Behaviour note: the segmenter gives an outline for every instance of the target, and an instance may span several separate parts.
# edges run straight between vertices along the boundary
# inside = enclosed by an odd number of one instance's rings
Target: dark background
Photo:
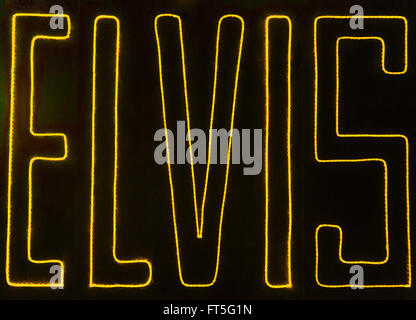
[[[37,48],[35,126],[39,132],[54,131],[68,134],[69,158],[61,163],[37,163],[34,170],[33,227],[33,256],[40,259],[57,258],[65,262],[65,289],[31,288],[13,288],[6,285],[4,272],[0,272],[0,298],[86,298],[183,299],[217,299],[416,298],[415,289],[327,289],[315,284],[314,236],[316,227],[323,223],[339,224],[344,230],[344,252],[347,259],[379,259],[384,256],[383,172],[378,165],[328,165],[315,162],[313,154],[313,110],[314,106],[313,21],[319,15],[348,15],[351,5],[362,4],[366,15],[404,15],[409,21],[409,68],[407,74],[399,76],[384,75],[380,67],[380,46],[374,41],[345,43],[341,52],[340,131],[346,133],[402,133],[410,140],[410,194],[411,226],[414,210],[414,139],[416,132],[413,126],[414,34],[416,5],[414,1],[310,1],[237,0],[199,1],[191,0],[148,1],[13,1],[1,2],[1,30],[0,85],[3,91],[0,97],[1,160],[0,229],[0,267],[4,270],[6,241],[8,125],[9,121],[10,37],[11,15],[16,12],[48,12],[51,5],[60,4],[72,19],[72,36],[68,41],[39,43]],[[293,178],[292,289],[271,289],[264,284],[264,169],[259,176],[242,176],[242,165],[231,165],[223,229],[219,274],[216,284],[208,288],[185,288],[179,281],[176,258],[167,167],[154,164],[153,152],[158,143],[153,141],[154,132],[163,126],[158,71],[156,42],[153,24],[155,16],[161,13],[180,14],[183,23],[192,127],[208,129],[214,64],[216,26],[219,18],[228,12],[240,15],[246,22],[234,128],[264,128],[265,107],[264,68],[264,19],[271,14],[287,14],[293,21],[292,74],[292,160]],[[121,22],[119,121],[118,252],[123,260],[146,256],[153,264],[153,280],[147,288],[125,289],[88,288],[92,62],[93,21],[98,14],[116,15]],[[378,35],[386,40],[386,65],[389,70],[401,70],[403,58],[403,29],[399,23],[366,21],[363,32],[348,29],[348,21],[320,24],[320,74],[326,82],[320,83],[319,154],[324,158],[378,156],[392,165],[389,180],[391,262],[384,266],[364,267],[367,283],[402,283],[406,281],[406,257],[403,143],[395,140],[363,140],[336,139],[334,127],[335,75],[335,40],[340,35]],[[98,41],[100,49],[97,106],[104,111],[97,116],[97,170],[100,192],[97,196],[95,278],[105,283],[146,281],[146,268],[111,263],[111,228],[112,98],[112,59],[114,25],[104,22]],[[270,209],[272,234],[270,240],[270,277],[273,282],[286,282],[285,242],[287,231],[287,204],[284,139],[286,112],[286,81],[287,25],[277,22],[271,29],[270,180]],[[190,283],[210,279],[214,270],[219,196],[222,192],[224,166],[213,167],[206,212],[206,241],[201,245],[195,239],[189,166],[179,165],[174,168],[175,194],[183,247],[184,276]],[[64,150],[58,140],[39,150],[39,142],[27,139],[28,103],[28,63],[22,63],[17,73],[18,99],[16,106],[16,142],[19,152],[13,156],[22,163],[35,154],[59,155]],[[174,130],[176,120],[185,120],[178,55],[176,24],[171,20],[161,25],[161,39],[169,50],[165,68],[169,127]],[[224,26],[224,55],[220,60],[220,75],[224,75],[224,85],[219,86],[215,128],[228,127],[231,89],[238,24],[228,22]],[[14,248],[12,252],[12,277],[18,281],[49,280],[48,267],[36,273],[26,261],[25,248],[27,217],[25,191],[13,221]],[[324,231],[321,237],[320,280],[333,283],[348,283],[350,266],[343,266],[337,259],[338,238],[335,232]],[[20,41],[27,44],[33,35],[41,31],[50,32],[42,21],[22,23]],[[197,168],[198,190],[201,199],[204,168]],[[18,53],[19,61],[28,61],[28,50]],[[24,186],[26,175],[16,176]]]

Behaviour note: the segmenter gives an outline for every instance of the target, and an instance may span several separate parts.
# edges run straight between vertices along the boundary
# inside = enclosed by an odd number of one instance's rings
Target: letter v
[[[211,155],[211,129],[208,150],[208,159],[206,167],[204,188],[200,213],[198,213],[198,206],[193,162],[192,143],[190,135],[190,124],[187,83],[185,58],[182,29],[182,22],[179,16],[171,14],[161,14],[155,17],[154,25],[158,52],[159,75],[164,126],[167,131],[167,122],[164,83],[162,68],[162,54],[160,37],[158,27],[160,20],[168,18],[176,19],[178,23],[181,59],[181,64],[186,114],[186,119],[188,132],[189,148],[191,155],[191,164],[192,186],[197,239],[203,239],[204,211],[206,200]],[[232,139],[231,133],[228,143],[228,154],[221,205],[218,232],[215,271],[212,281],[204,283],[189,283],[184,281],[182,273],[182,269],[178,231],[177,220],[175,208],[175,200],[171,166],[168,162],[168,169],[170,186],[172,211],[176,248],[177,261],[180,281],[184,286],[191,287],[208,287],[213,285],[216,281],[218,273],[220,254],[222,223],[226,197],[229,170],[230,160],[230,154]],[[210,130],[213,126],[213,122],[217,90],[218,70],[218,62],[220,42],[221,28],[222,22],[226,19],[238,20],[240,24],[240,32],[238,46],[238,52],[236,56],[236,64],[234,76],[234,83],[232,99],[232,108],[230,120],[230,130],[233,126],[236,100],[242,47],[244,34],[244,20],[238,15],[229,14],[223,16],[219,19],[217,27],[213,90],[212,93],[212,98],[210,122]],[[167,150],[169,159],[169,142],[167,139]]]

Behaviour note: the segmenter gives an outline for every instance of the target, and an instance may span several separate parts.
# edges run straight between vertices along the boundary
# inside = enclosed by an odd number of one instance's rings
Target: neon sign
[[[391,128],[378,110],[372,117],[348,118],[349,90],[355,90],[343,58],[365,44],[378,46],[377,70],[368,67],[381,82],[407,80],[412,74],[409,52],[409,18],[398,14],[353,16],[364,21],[364,29],[348,28],[351,15],[314,15],[309,32],[301,35],[298,19],[286,11],[270,10],[255,21],[247,13],[230,10],[217,15],[211,25],[195,24],[192,16],[158,9],[145,21],[134,19],[132,13],[96,12],[88,7],[88,18],[81,19],[69,10],[62,14],[24,11],[10,15],[10,59],[7,149],[7,185],[3,191],[6,208],[4,274],[7,287],[51,288],[49,268],[56,266],[60,271],[56,287],[66,289],[78,280],[89,291],[120,288],[163,291],[173,283],[184,292],[209,292],[214,294],[223,287],[247,290],[254,286],[264,295],[298,294],[303,286],[316,290],[370,288],[412,288],[412,234],[413,200],[412,131],[393,118]],[[44,61],[39,43],[46,43],[51,50],[65,43],[78,49],[65,53],[78,63],[80,70],[63,69],[63,74],[78,73],[79,111],[67,119],[69,130],[51,120],[50,129],[42,123],[42,92],[46,89],[42,82]],[[79,233],[80,258],[70,258],[74,254],[62,250],[61,255],[42,254],[42,234],[47,234],[49,212],[44,210],[44,202],[58,200],[68,207],[61,218]],[[233,171],[233,128],[243,126],[263,130],[262,170],[256,175],[246,177]],[[158,128],[165,129],[166,158],[170,159],[174,143],[167,131],[179,121],[184,121],[188,134],[182,138],[188,146],[190,163],[167,163],[157,167],[153,160],[154,141],[148,140]],[[54,199],[55,190],[47,200],[38,184],[48,168],[60,170],[60,162],[81,167],[77,183],[56,179],[66,193],[78,194],[80,212],[72,211],[73,203]],[[332,197],[351,203],[371,215],[372,224],[357,222],[374,230],[374,236],[356,234],[369,239],[368,249],[356,247],[353,217],[363,213],[358,210],[349,217]],[[345,189],[353,189],[346,179],[334,182],[336,174],[360,175],[360,170],[368,170],[368,203],[354,203]],[[206,164],[195,162],[195,142],[191,136],[191,122],[209,131]],[[226,162],[213,164],[211,154],[216,146],[211,134],[213,128],[223,128],[228,132]],[[352,284],[347,268],[357,265],[364,270],[366,277],[362,284]],[[63,18],[64,29],[48,27],[51,18]],[[29,43],[21,26],[28,21],[32,29]],[[311,63],[309,77],[302,78],[303,63]],[[137,34],[131,31],[132,20],[139,25]],[[324,23],[335,23],[331,33],[324,27]],[[310,89],[310,98],[302,96],[304,88]],[[326,241],[335,232],[335,241]],[[205,35],[194,38],[193,32]],[[71,274],[74,264],[78,271]]]

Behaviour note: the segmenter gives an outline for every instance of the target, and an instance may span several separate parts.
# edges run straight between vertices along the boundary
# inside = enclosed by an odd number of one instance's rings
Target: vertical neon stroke
[[[395,287],[411,287],[411,256],[410,233],[410,216],[409,193],[409,142],[406,136],[399,134],[344,134],[339,132],[339,45],[342,40],[378,40],[381,44],[381,66],[384,73],[392,75],[400,75],[407,72],[408,64],[408,27],[407,18],[400,16],[361,16],[357,18],[376,19],[394,19],[403,21],[404,27],[404,67],[402,71],[388,71],[385,66],[385,43],[383,39],[379,37],[341,37],[337,39],[336,52],[336,136],[343,138],[355,138],[359,137],[378,138],[400,138],[405,142],[406,152],[405,162],[406,164],[406,218],[407,224],[406,228],[407,236],[407,284],[401,284],[362,285],[364,288]],[[363,264],[378,265],[385,264],[389,259],[390,252],[389,247],[388,199],[388,177],[387,172],[388,168],[385,160],[377,158],[355,159],[334,159],[328,160],[320,159],[318,155],[317,125],[318,113],[318,69],[317,36],[317,28],[319,20],[324,19],[351,19],[351,16],[320,16],[315,19],[314,26],[314,51],[315,71],[314,92],[315,96],[314,109],[314,155],[317,162],[326,163],[335,163],[348,162],[352,163],[375,162],[382,163],[384,170],[384,195],[385,217],[385,248],[386,254],[385,258],[379,261],[357,261],[347,260],[342,257],[342,246],[343,236],[342,229],[339,225],[326,224],[322,224],[317,227],[315,233],[315,279],[318,285],[327,288],[333,288],[350,287],[350,284],[332,285],[324,284],[319,281],[319,274],[318,270],[319,262],[319,231],[323,228],[334,228],[338,230],[340,237],[338,251],[339,260],[343,263],[348,264]]]
[[[290,17],[283,15],[271,15],[266,18],[265,23],[265,90],[266,94],[265,107],[266,114],[265,131],[265,266],[264,264],[265,281],[267,285],[272,288],[291,288],[292,286],[291,261],[292,215],[292,187],[291,178],[292,174],[291,161],[291,53],[292,31],[292,23]],[[288,176],[288,217],[289,221],[288,226],[287,249],[287,283],[283,284],[272,284],[269,280],[269,170],[269,90],[270,92],[269,83],[270,64],[269,57],[269,24],[272,19],[283,19],[287,21],[289,30],[288,43],[287,66],[287,82],[288,90],[287,113],[287,129],[286,134],[287,146],[286,153],[288,164],[287,170]]]
[[[149,285],[152,279],[152,264],[146,259],[133,259],[125,260],[118,258],[117,253],[117,189],[118,167],[118,98],[119,76],[120,33],[120,21],[116,16],[108,15],[100,15],[95,18],[94,25],[93,55],[92,108],[92,138],[91,157],[92,161],[91,170],[91,182],[90,205],[90,242],[89,287],[112,288],[118,287],[131,288],[144,287]],[[149,270],[149,275],[147,281],[143,283],[131,283],[127,284],[113,283],[111,284],[97,283],[93,280],[94,262],[93,256],[94,254],[94,206],[95,168],[96,159],[95,150],[95,142],[96,138],[95,134],[96,104],[96,45],[98,24],[100,20],[111,20],[115,22],[117,30],[116,41],[114,90],[115,88],[114,107],[114,168],[113,191],[113,223],[112,246],[112,253],[114,261],[120,264],[136,264],[143,263],[147,265]]]
[[[17,35],[17,18],[24,17],[41,17],[43,18],[61,16],[66,19],[68,32],[65,36],[54,36],[38,35],[32,38],[31,42],[30,57],[30,118],[29,131],[32,136],[41,137],[58,137],[62,138],[64,145],[64,155],[57,157],[42,157],[38,156],[30,158],[28,180],[28,215],[27,238],[27,257],[30,262],[36,264],[59,264],[61,268],[61,276],[56,287],[64,287],[64,264],[62,261],[53,259],[41,260],[33,258],[31,252],[32,226],[32,197],[33,193],[32,186],[32,175],[33,167],[36,161],[62,161],[66,159],[67,155],[67,138],[65,134],[61,133],[40,133],[35,131],[33,125],[35,80],[34,79],[35,44],[37,40],[65,40],[70,37],[71,27],[71,21],[69,16],[65,14],[58,15],[54,14],[24,13],[13,14],[12,20],[11,59],[11,70],[10,74],[11,78],[10,91],[10,114],[9,137],[8,174],[7,211],[7,229],[6,252],[6,281],[9,286],[20,287],[50,287],[49,281],[45,282],[16,282],[11,280],[10,271],[10,263],[11,257],[10,248],[10,244],[12,240],[12,212],[13,208],[11,195],[13,182],[13,161],[15,100],[15,85],[16,51],[17,45],[16,41]]]
[[[208,148],[208,153],[203,196],[200,214],[198,214],[198,205],[196,193],[196,187],[193,164],[192,139],[190,139],[190,123],[188,95],[185,56],[183,40],[182,23],[180,16],[172,14],[161,14],[155,17],[154,24],[158,53],[159,75],[163,115],[167,148],[167,158],[170,159],[169,144],[167,130],[166,109],[164,91],[162,65],[162,60],[159,35],[158,30],[158,21],[162,18],[172,18],[177,20],[179,29],[182,66],[183,85],[185,98],[186,118],[188,133],[189,148],[191,157],[191,168],[194,208],[197,239],[203,239],[204,211],[209,173],[211,148],[211,128],[212,130],[216,98],[217,80],[220,32],[223,20],[228,19],[237,19],[241,24],[241,30],[239,43],[238,56],[234,81],[232,109],[230,128],[231,130],[233,127],[238,83],[242,48],[244,35],[244,21],[240,16],[232,14],[225,15],[220,18],[217,26],[214,80],[213,87],[210,123],[210,134]],[[183,278],[179,246],[179,242],[176,219],[174,190],[170,163],[168,161],[168,169],[171,197],[171,201],[174,229],[179,277],[182,284],[187,287],[208,287],[213,285],[216,281],[218,273],[219,265],[221,241],[223,214],[225,206],[230,160],[230,155],[232,139],[232,129],[229,136],[228,153],[226,171],[220,216],[215,273],[212,281],[208,283],[198,284],[186,283]]]

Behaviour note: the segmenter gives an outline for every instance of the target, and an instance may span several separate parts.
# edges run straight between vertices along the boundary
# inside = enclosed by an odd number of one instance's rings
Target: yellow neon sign
[[[152,277],[152,264],[146,259],[131,259],[127,260],[118,258],[116,249],[117,247],[117,187],[118,165],[118,97],[119,75],[120,33],[120,22],[117,17],[110,15],[100,15],[95,18],[94,25],[93,56],[93,70],[92,75],[93,79],[92,92],[92,138],[91,157],[92,161],[91,168],[91,182],[90,205],[90,250],[89,273],[89,287],[112,288],[118,287],[131,288],[144,287],[150,284]],[[115,71],[114,88],[115,92],[114,103],[114,168],[113,191],[113,218],[112,253],[113,259],[119,264],[147,264],[149,271],[148,280],[143,283],[130,283],[126,284],[116,283],[108,284],[100,283],[96,283],[93,278],[94,264],[94,212],[95,170],[96,157],[95,152],[96,131],[95,127],[96,111],[96,59],[97,53],[96,46],[99,20],[109,20],[115,22],[117,30],[116,41],[115,64]]]
[[[284,15],[271,15],[266,18],[265,23],[265,83],[266,97],[265,108],[266,112],[265,133],[265,266],[264,264],[265,281],[267,285],[272,288],[291,288],[292,286],[291,261],[292,223],[292,188],[291,177],[292,173],[291,162],[291,53],[292,31],[292,24],[290,18]],[[287,21],[289,30],[288,43],[287,66],[287,82],[288,90],[287,113],[287,128],[286,132],[287,148],[286,153],[288,164],[287,170],[288,172],[288,216],[289,224],[288,229],[287,252],[287,283],[283,284],[272,284],[269,280],[269,155],[269,82],[270,65],[269,56],[269,25],[272,19],[283,19]]]
[[[64,287],[64,264],[61,260],[52,259],[42,260],[33,258],[31,251],[32,227],[32,197],[33,193],[32,186],[32,176],[33,166],[36,161],[62,161],[66,159],[67,155],[67,138],[65,134],[61,133],[40,133],[35,131],[33,125],[34,103],[34,81],[34,77],[35,45],[37,40],[65,40],[69,38],[71,30],[71,24],[70,17],[67,15],[28,13],[19,13],[13,15],[12,20],[11,63],[10,112],[9,143],[8,170],[7,216],[6,266],[6,281],[9,286],[20,287],[50,287],[50,282],[34,282],[28,281],[22,282],[18,282],[11,280],[10,269],[10,263],[11,257],[10,246],[12,239],[12,213],[13,209],[12,200],[13,172],[14,121],[15,113],[15,85],[16,51],[17,45],[16,41],[17,35],[17,18],[26,17],[35,17],[48,18],[60,16],[66,19],[68,30],[66,36],[54,36],[38,35],[32,38],[30,50],[30,118],[29,131],[32,136],[41,137],[58,137],[62,139],[64,144],[64,155],[57,157],[47,157],[35,156],[30,159],[28,178],[28,216],[27,239],[27,257],[30,262],[36,264],[59,264],[61,268],[60,279],[56,287]]]
[[[317,284],[322,287],[331,288],[350,287],[350,284],[334,285],[323,284],[319,280],[319,273],[318,269],[319,265],[319,231],[323,228],[334,228],[338,230],[340,235],[338,254],[339,259],[342,263],[349,264],[363,264],[378,265],[385,264],[389,259],[390,252],[389,247],[388,201],[387,191],[388,187],[387,162],[383,159],[376,158],[356,159],[320,159],[318,155],[317,130],[318,108],[318,68],[317,45],[317,26],[320,19],[350,19],[352,16],[320,16],[315,19],[314,26],[314,50],[315,72],[315,84],[314,88],[315,92],[314,125],[314,155],[317,162],[324,163],[337,163],[348,162],[352,163],[373,162],[377,162],[382,164],[384,169],[384,193],[385,215],[385,245],[386,255],[384,259],[377,261],[358,260],[358,261],[344,259],[342,255],[342,244],[343,238],[342,229],[338,225],[326,224],[322,224],[317,227],[315,231],[315,279]],[[406,284],[363,285],[364,288],[391,287],[411,287],[411,262],[409,202],[409,144],[406,136],[399,134],[344,134],[339,132],[339,49],[339,45],[342,40],[376,40],[380,42],[382,50],[381,55],[381,65],[384,73],[394,75],[400,75],[407,72],[408,62],[408,55],[407,51],[408,47],[407,39],[408,33],[408,25],[405,17],[397,16],[363,16],[355,18],[380,19],[397,19],[403,21],[404,27],[404,69],[400,71],[388,71],[385,66],[385,44],[383,39],[379,37],[341,37],[337,39],[336,50],[336,137],[345,138],[367,137],[372,138],[399,138],[404,140],[406,148],[406,217],[407,225],[406,229],[407,235],[407,273],[408,279]]]
[[[182,26],[182,22],[179,16],[172,14],[159,14],[154,21],[154,25],[157,44],[159,69],[159,75],[162,104],[163,118],[166,136],[168,137],[167,131],[166,110],[164,91],[162,65],[162,60],[158,27],[158,21],[162,18],[175,18],[178,22],[181,53],[183,82],[185,101],[186,115],[186,119],[188,130],[189,146],[191,157],[191,169],[193,193],[194,208],[197,238],[202,239],[203,235],[204,209],[208,182],[210,162],[210,156],[208,158],[206,170],[204,189],[200,214],[198,214],[198,207],[193,163],[192,142],[190,138],[190,123],[188,97],[185,56],[183,41]],[[171,197],[171,203],[175,237],[177,261],[180,281],[184,286],[191,287],[208,287],[213,285],[216,281],[218,273],[219,263],[223,215],[225,204],[229,170],[231,145],[232,141],[232,130],[230,130],[228,154],[223,194],[221,207],[216,259],[215,272],[212,282],[202,284],[185,282],[183,278],[179,246],[179,242],[176,219],[174,192],[170,162],[168,162],[168,169]],[[218,23],[217,29],[213,94],[211,110],[210,127],[212,130],[216,98],[219,47],[220,33],[223,20],[228,19],[237,19],[241,25],[241,30],[239,43],[238,56],[234,81],[234,86],[231,118],[230,123],[230,129],[233,129],[236,99],[242,49],[244,33],[244,21],[239,15],[229,14],[221,17]],[[166,138],[167,152],[167,158],[170,159],[169,146],[169,140]],[[208,155],[211,151],[211,129],[210,133],[208,148]]]
[[[117,213],[118,149],[118,106],[120,42],[121,34],[119,18],[112,15],[100,15],[94,19],[92,82],[92,115],[91,166],[89,282],[89,287],[112,288],[135,288],[148,286],[152,279],[152,263],[146,259],[120,259],[117,254]],[[265,194],[265,257],[264,272],[266,285],[271,288],[292,288],[292,174],[291,151],[291,67],[292,45],[292,21],[287,15],[269,15],[265,21]],[[141,283],[98,283],[94,281],[94,240],[95,194],[96,140],[97,86],[96,82],[97,38],[99,23],[104,20],[113,21],[117,29],[116,39],[114,89],[114,165],[112,221],[112,257],[117,264],[145,264],[150,271],[147,280]],[[269,25],[273,19],[283,19],[288,23],[287,83],[288,87],[286,145],[288,184],[288,219],[289,223],[287,241],[287,282],[278,284],[269,282],[269,257],[270,253],[269,232],[270,209],[269,204],[269,175],[270,171],[269,156],[269,125],[270,91],[269,84],[270,68],[269,45]],[[35,49],[37,40],[67,40],[71,33],[71,21],[68,15],[25,13],[13,14],[11,31],[10,108],[9,149],[8,156],[7,225],[6,260],[6,281],[9,286],[20,287],[50,287],[50,282],[18,282],[11,280],[10,264],[12,257],[10,248],[13,237],[12,233],[14,165],[13,161],[16,88],[17,19],[27,17],[52,18],[60,15],[67,20],[67,33],[62,36],[37,35],[32,38],[30,48],[30,79],[29,132],[32,137],[56,137],[63,141],[64,151],[62,155],[54,157],[36,156],[30,158],[28,169],[28,201],[27,254],[28,261],[34,264],[59,264],[62,270],[58,287],[64,287],[64,262],[56,259],[36,259],[32,257],[32,200],[33,196],[32,175],[36,161],[64,161],[68,154],[68,142],[65,133],[47,132],[37,132],[34,127],[35,93]],[[338,257],[343,264],[351,264],[384,265],[390,260],[389,234],[388,169],[387,161],[380,158],[346,159],[320,159],[318,152],[318,45],[317,35],[318,23],[321,19],[351,19],[351,16],[319,16],[314,21],[314,69],[315,73],[314,86],[314,156],[316,161],[320,163],[377,163],[382,165],[384,170],[384,211],[385,257],[376,261],[346,259],[343,255],[343,229],[337,224],[319,224],[315,230],[315,280],[319,286],[327,288],[351,287],[351,284],[324,284],[319,279],[319,232],[324,229],[336,229],[339,233]],[[340,36],[336,42],[336,76],[335,131],[337,138],[391,138],[404,140],[405,145],[407,268],[407,284],[375,284],[363,285],[364,288],[376,288],[411,287],[410,205],[409,194],[409,142],[407,136],[400,134],[376,134],[362,133],[348,134],[339,132],[339,123],[340,68],[339,64],[340,44],[346,40],[377,41],[381,44],[381,68],[385,74],[394,75],[406,74],[408,67],[408,23],[405,17],[398,16],[361,16],[366,19],[397,19],[404,23],[404,68],[399,71],[386,70],[385,61],[386,44],[383,38],[376,36]],[[193,160],[190,117],[182,25],[180,16],[172,14],[160,14],[154,18],[154,25],[158,55],[159,81],[161,95],[163,120],[166,136],[167,156],[170,160],[165,95],[163,78],[162,55],[158,27],[159,20],[165,18],[174,18],[178,23],[181,58],[182,75],[191,162],[192,191],[196,233],[198,239],[203,239],[204,215],[210,167],[210,156],[208,156],[204,184],[204,188],[200,210],[198,205]],[[230,130],[228,154],[224,185],[222,196],[216,253],[215,273],[212,281],[205,283],[190,283],[185,281],[182,272],[180,249],[176,213],[172,169],[168,160],[168,170],[177,263],[180,281],[185,287],[210,287],[215,283],[218,275],[221,249],[222,226],[228,182],[232,136],[232,130]],[[213,127],[217,85],[221,30],[222,22],[227,19],[239,20],[240,27],[238,54],[235,71],[230,129],[233,128],[242,49],[244,36],[244,21],[239,15],[229,14],[221,17],[217,24],[214,75],[210,122],[210,130]],[[211,152],[211,135],[207,154]]]

